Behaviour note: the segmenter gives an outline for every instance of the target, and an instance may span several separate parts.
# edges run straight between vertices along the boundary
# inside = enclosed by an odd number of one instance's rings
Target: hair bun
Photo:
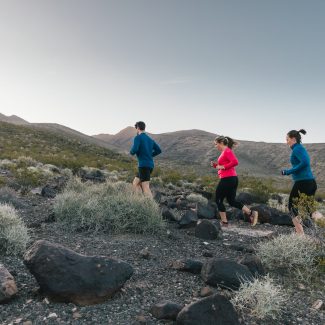
[[[305,135],[306,134],[306,130],[302,129],[301,129],[297,132],[304,134]]]

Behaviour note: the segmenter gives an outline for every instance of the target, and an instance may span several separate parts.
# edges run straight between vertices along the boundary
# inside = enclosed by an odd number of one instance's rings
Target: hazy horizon
[[[25,2],[14,0],[1,0],[0,5],[0,112],[6,115],[15,115],[34,123],[58,123],[89,135],[103,133],[114,134],[139,120],[146,121],[148,132],[159,134],[181,130],[198,129],[216,134],[223,134],[241,140],[283,143],[288,130],[304,128],[308,133],[303,138],[304,143],[325,143],[323,127],[325,116],[325,34],[325,0],[278,0],[263,2],[256,0],[203,0],[199,2],[192,0],[127,0],[123,1],[103,0],[90,1],[82,0],[32,0]]]

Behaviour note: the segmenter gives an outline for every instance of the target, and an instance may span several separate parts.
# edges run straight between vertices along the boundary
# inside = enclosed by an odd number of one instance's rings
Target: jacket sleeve
[[[158,144],[154,141],[153,144],[153,148],[152,157],[154,157],[158,155],[162,152],[161,149]]]
[[[229,169],[238,165],[238,160],[232,150],[229,150],[227,153],[227,160],[229,160],[229,162],[228,163],[223,165],[225,169]]]
[[[309,165],[310,161],[309,162],[309,157],[306,151],[304,150],[296,150],[294,153],[295,157],[299,160],[299,163],[295,166],[292,168],[285,171],[286,175],[289,175],[294,174],[298,172],[305,167]]]
[[[130,154],[133,155],[137,154],[139,150],[140,142],[139,137],[136,137],[135,136],[133,145],[130,151]]]

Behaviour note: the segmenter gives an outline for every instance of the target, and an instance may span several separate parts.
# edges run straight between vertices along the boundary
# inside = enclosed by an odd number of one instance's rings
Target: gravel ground
[[[38,285],[19,258],[7,257],[1,257],[1,263],[14,275],[19,292],[18,296],[6,304],[0,306],[0,324],[6,325],[11,324],[112,324],[116,325],[145,324],[176,324],[169,321],[158,321],[150,315],[149,310],[152,305],[163,300],[170,300],[177,303],[186,304],[198,299],[200,290],[205,285],[200,276],[174,270],[169,267],[172,260],[189,258],[204,261],[209,257],[204,257],[208,251],[215,257],[224,257],[238,259],[246,253],[234,249],[233,244],[241,245],[252,247],[261,239],[245,235],[245,229],[249,229],[249,225],[245,223],[236,223],[229,226],[242,228],[240,234],[230,231],[224,232],[220,239],[215,241],[204,241],[195,237],[193,229],[178,229],[176,224],[168,224],[169,234],[158,238],[154,236],[130,235],[111,236],[106,234],[80,233],[68,234],[55,222],[45,222],[51,211],[52,201],[35,195],[21,198],[24,202],[23,208],[19,212],[29,228],[32,241],[43,239],[61,244],[80,253],[90,255],[103,255],[118,258],[130,263],[135,270],[134,274],[121,291],[110,300],[102,304],[84,307],[80,307],[73,304],[53,303],[38,294]],[[241,315],[242,324],[303,324],[307,325],[325,324],[324,311],[313,311],[311,307],[315,300],[320,299],[324,300],[324,289],[320,287],[314,290],[293,290],[290,294],[290,302],[280,322],[270,321],[259,321],[247,315]],[[263,231],[273,231],[274,234],[291,232],[292,228],[267,225],[257,225],[256,229]],[[140,251],[147,247],[151,255],[147,260],[140,256]],[[213,290],[228,296],[232,293],[219,289]]]

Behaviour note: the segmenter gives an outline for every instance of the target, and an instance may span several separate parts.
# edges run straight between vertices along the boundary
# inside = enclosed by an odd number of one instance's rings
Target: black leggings
[[[229,204],[230,205],[239,209],[242,209],[244,205],[241,203],[235,200],[236,196],[236,192],[238,185],[238,177],[236,176],[230,176],[232,177],[221,178],[221,179],[216,189],[216,203],[220,212],[226,212],[225,206],[224,206],[223,202],[225,198],[226,198]]]
[[[315,180],[313,179],[309,179],[311,180],[306,180],[296,181],[294,184],[289,197],[289,202],[288,206],[289,210],[293,217],[295,217],[299,215],[298,210],[292,205],[294,205],[293,200],[295,198],[299,198],[299,193],[303,193],[307,195],[308,196],[314,196],[317,189],[317,185]]]

